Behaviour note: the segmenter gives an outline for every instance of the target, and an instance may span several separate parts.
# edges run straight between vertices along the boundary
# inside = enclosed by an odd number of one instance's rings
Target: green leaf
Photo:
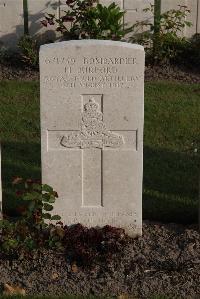
[[[54,196],[51,196],[48,202],[51,203],[55,203],[56,200]]]
[[[42,201],[45,202],[49,202],[51,196],[49,195],[51,194],[45,193],[43,194],[42,195]]]
[[[191,27],[192,25],[192,23],[188,21],[185,21],[186,26]]]
[[[110,28],[112,31],[115,31],[116,29],[114,25],[111,25]]]
[[[46,184],[45,184],[43,185],[42,186],[42,191],[51,193],[52,191],[53,193],[53,188],[50,186]]]
[[[44,210],[47,211],[52,211],[53,210],[53,206],[47,203],[45,203],[43,207]]]
[[[32,201],[34,198],[29,194],[27,194],[23,196],[23,200],[28,201]]]
[[[33,184],[32,187],[34,190],[39,191],[41,192],[42,188],[43,187],[39,184]]]
[[[51,220],[61,220],[61,217],[59,215],[55,215],[51,217]]]
[[[43,219],[47,219],[50,220],[51,218],[51,214],[47,213],[43,213],[42,215]]]

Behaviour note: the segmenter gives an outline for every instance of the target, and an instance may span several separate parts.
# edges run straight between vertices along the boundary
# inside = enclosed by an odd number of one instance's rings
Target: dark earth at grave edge
[[[164,224],[148,222],[144,222],[143,227],[143,236],[134,240],[129,239],[121,246],[118,252],[113,255],[109,262],[102,261],[90,267],[84,267],[78,266],[73,268],[72,263],[66,260],[66,256],[58,254],[55,252],[45,250],[35,253],[32,259],[24,258],[11,260],[0,257],[0,283],[2,287],[6,283],[24,288],[27,294],[43,294],[47,295],[52,294],[57,295],[66,293],[76,295],[84,295],[117,296],[125,294],[130,294],[132,298],[150,298],[150,296],[158,294],[168,295],[172,298],[200,298],[200,234],[197,227],[193,226],[188,227],[176,224]]]

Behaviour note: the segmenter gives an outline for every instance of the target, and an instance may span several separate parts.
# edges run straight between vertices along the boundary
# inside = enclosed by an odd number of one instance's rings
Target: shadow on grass
[[[4,142],[2,146],[2,173],[3,195],[3,212],[12,216],[16,215],[16,207],[20,205],[20,200],[16,197],[12,187],[12,181],[15,176],[26,178],[40,179],[41,175],[40,164],[41,166],[40,155],[40,143],[34,142],[21,142],[23,143],[15,142]]]
[[[144,149],[144,177],[143,208],[143,219],[156,220],[166,222],[191,223],[197,222],[198,185],[199,159],[197,156],[187,153],[182,153],[174,152],[164,149],[157,149],[146,147]],[[16,213],[16,208],[20,205],[20,201],[16,196],[12,188],[12,182],[14,175],[25,178],[40,179],[41,175],[40,146],[40,142],[4,142],[2,150],[2,164],[3,186],[3,207],[4,213],[14,216]]]
[[[143,219],[160,220],[167,222],[190,223],[197,222],[198,216],[198,190],[199,168],[199,157],[193,154],[173,152],[166,149],[157,149],[148,147],[144,147],[144,175],[143,190],[144,188],[143,197]]]

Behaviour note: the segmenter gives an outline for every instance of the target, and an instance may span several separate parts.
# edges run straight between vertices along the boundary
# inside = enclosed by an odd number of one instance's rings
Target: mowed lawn
[[[200,84],[187,84],[163,82],[151,82],[145,84],[145,119],[144,142],[144,177],[143,208],[143,218],[146,219],[167,221],[188,223],[197,222],[198,208],[198,182],[200,162],[200,88]],[[40,122],[39,99],[39,82],[31,82],[9,81],[11,82],[0,82],[0,137],[2,145],[3,202],[4,212],[12,214],[16,214],[16,207],[20,204],[20,200],[14,194],[11,183],[14,176],[21,176],[25,178],[40,178],[41,174],[40,147]]]

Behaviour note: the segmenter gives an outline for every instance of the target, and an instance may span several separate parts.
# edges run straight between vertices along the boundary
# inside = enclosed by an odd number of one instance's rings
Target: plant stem
[[[24,24],[24,35],[29,35],[28,19],[28,0],[23,0],[23,8]]]
[[[153,50],[154,62],[156,62],[160,43],[160,31],[161,11],[161,0],[155,0],[154,3],[154,29],[153,46]]]

